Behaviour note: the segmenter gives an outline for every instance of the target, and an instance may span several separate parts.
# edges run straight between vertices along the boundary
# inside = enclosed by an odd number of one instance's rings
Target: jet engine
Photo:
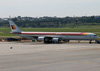
[[[44,41],[44,37],[38,37],[38,39],[37,40],[41,42],[42,41]]]
[[[48,37],[38,37],[38,39],[37,40],[41,42],[42,41],[44,41],[44,43],[59,43],[60,42],[60,38],[56,38]]]
[[[55,43],[59,43],[60,42],[60,38],[52,38],[52,42]]]

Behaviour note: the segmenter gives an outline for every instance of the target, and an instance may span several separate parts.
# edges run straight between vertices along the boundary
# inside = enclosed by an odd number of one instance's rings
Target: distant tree
[[[73,27],[82,25],[86,26],[84,25],[100,25],[100,16],[89,16],[75,17],[67,17],[69,16],[61,18],[55,16],[53,17],[48,17],[48,16],[36,18],[32,17],[23,17],[19,16],[11,19],[19,26],[22,27],[31,27],[29,28],[34,27],[42,27],[40,28],[49,27],[53,27],[51,28],[60,27],[67,27],[69,25],[71,27]],[[0,27],[9,27],[8,21],[4,20],[6,21],[0,22]]]

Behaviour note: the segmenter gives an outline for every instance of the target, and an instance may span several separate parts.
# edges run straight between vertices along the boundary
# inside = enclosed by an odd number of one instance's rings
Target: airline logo
[[[12,29],[15,30],[16,30],[16,27],[13,25],[11,25]]]

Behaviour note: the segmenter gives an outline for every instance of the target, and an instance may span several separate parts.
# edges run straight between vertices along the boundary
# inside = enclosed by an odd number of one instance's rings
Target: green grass
[[[100,29],[96,28],[98,29],[94,28],[95,29],[89,28],[24,28],[21,30],[25,31],[29,31],[42,32],[100,32]]]
[[[80,28],[79,26],[78,28],[21,28],[22,31],[31,31],[31,32],[92,32],[92,33],[96,33],[98,36],[100,36],[100,28],[99,27],[96,27],[96,28]],[[3,32],[3,33],[0,33],[0,36],[16,36],[12,34],[8,34],[7,32],[11,32],[10,28],[0,28],[0,32]],[[4,33],[5,32],[5,33]]]
[[[6,33],[0,33],[0,36],[15,36],[17,35]]]

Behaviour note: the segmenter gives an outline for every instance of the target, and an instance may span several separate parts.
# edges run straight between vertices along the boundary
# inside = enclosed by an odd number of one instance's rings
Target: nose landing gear
[[[100,44],[100,40],[96,40],[94,41],[98,44]]]

